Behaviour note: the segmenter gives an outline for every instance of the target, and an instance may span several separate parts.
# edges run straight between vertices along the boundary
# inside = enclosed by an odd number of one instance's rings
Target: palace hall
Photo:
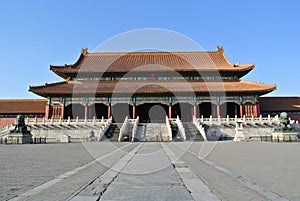
[[[122,122],[126,116],[133,119],[139,116],[141,122],[147,122],[164,120],[166,116],[173,118],[179,116],[182,121],[191,121],[193,117],[200,118],[219,117],[257,117],[261,114],[259,97],[276,89],[275,84],[265,84],[243,80],[241,78],[254,69],[255,64],[248,64],[232,63],[226,58],[223,48],[218,46],[215,51],[192,52],[163,52],[157,51],[149,52],[88,52],[88,48],[83,48],[77,61],[73,64],[67,64],[60,66],[50,66],[50,70],[64,80],[60,82],[47,84],[40,86],[30,86],[29,91],[47,99],[47,103],[45,107],[45,118],[50,119],[85,118],[89,119],[96,118],[112,118],[117,122]],[[154,112],[160,113],[151,118],[150,114],[154,107]]]

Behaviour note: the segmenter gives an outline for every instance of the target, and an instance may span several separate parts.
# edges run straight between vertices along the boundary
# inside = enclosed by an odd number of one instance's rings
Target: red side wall
[[[16,118],[0,118],[0,126],[5,126],[11,124],[15,122]]]
[[[16,120],[16,118],[0,118],[0,126],[5,126],[13,124]],[[43,118],[40,117],[36,119],[39,121],[42,121]],[[35,119],[33,118],[28,118],[31,120],[29,121],[33,121]]]
[[[294,114],[289,114],[289,116],[292,120],[296,120],[296,121],[300,122],[300,115],[296,114],[292,115]]]

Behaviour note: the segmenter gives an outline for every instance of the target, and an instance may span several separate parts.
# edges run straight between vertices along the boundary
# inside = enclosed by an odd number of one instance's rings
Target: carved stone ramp
[[[146,132],[144,141],[153,142],[158,142],[162,141],[162,139],[161,124],[159,123],[150,123],[146,124]]]

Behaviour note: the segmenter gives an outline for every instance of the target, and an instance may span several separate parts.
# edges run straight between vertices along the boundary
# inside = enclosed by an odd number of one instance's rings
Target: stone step
[[[106,133],[104,135],[103,139],[100,140],[102,141],[118,141],[119,134],[120,132],[120,128],[121,124],[113,123],[108,129]]]
[[[183,122],[183,127],[185,128],[185,132],[186,134],[187,140],[200,141],[204,141],[203,137],[202,136],[199,131],[194,124],[189,122],[185,122],[184,124]]]
[[[143,140],[148,141],[154,142],[161,141],[162,132],[161,131],[161,124],[157,123],[149,123],[147,124],[146,125],[146,132],[145,139]]]

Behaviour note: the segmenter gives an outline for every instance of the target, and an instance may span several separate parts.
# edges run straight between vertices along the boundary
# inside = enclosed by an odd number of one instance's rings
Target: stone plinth
[[[32,135],[29,133],[10,133],[9,135],[8,133],[7,140],[7,144],[28,144],[32,143]]]
[[[240,141],[245,141],[245,136],[242,131],[236,130],[235,135],[233,141],[239,142]]]
[[[245,141],[245,135],[243,133],[243,129],[244,131],[243,126],[243,121],[238,121],[236,122],[235,135],[233,141],[239,142],[240,141]]]
[[[273,131],[272,136],[273,141],[297,141],[299,140],[298,136],[298,132],[282,132],[276,131],[278,132],[274,132]]]

